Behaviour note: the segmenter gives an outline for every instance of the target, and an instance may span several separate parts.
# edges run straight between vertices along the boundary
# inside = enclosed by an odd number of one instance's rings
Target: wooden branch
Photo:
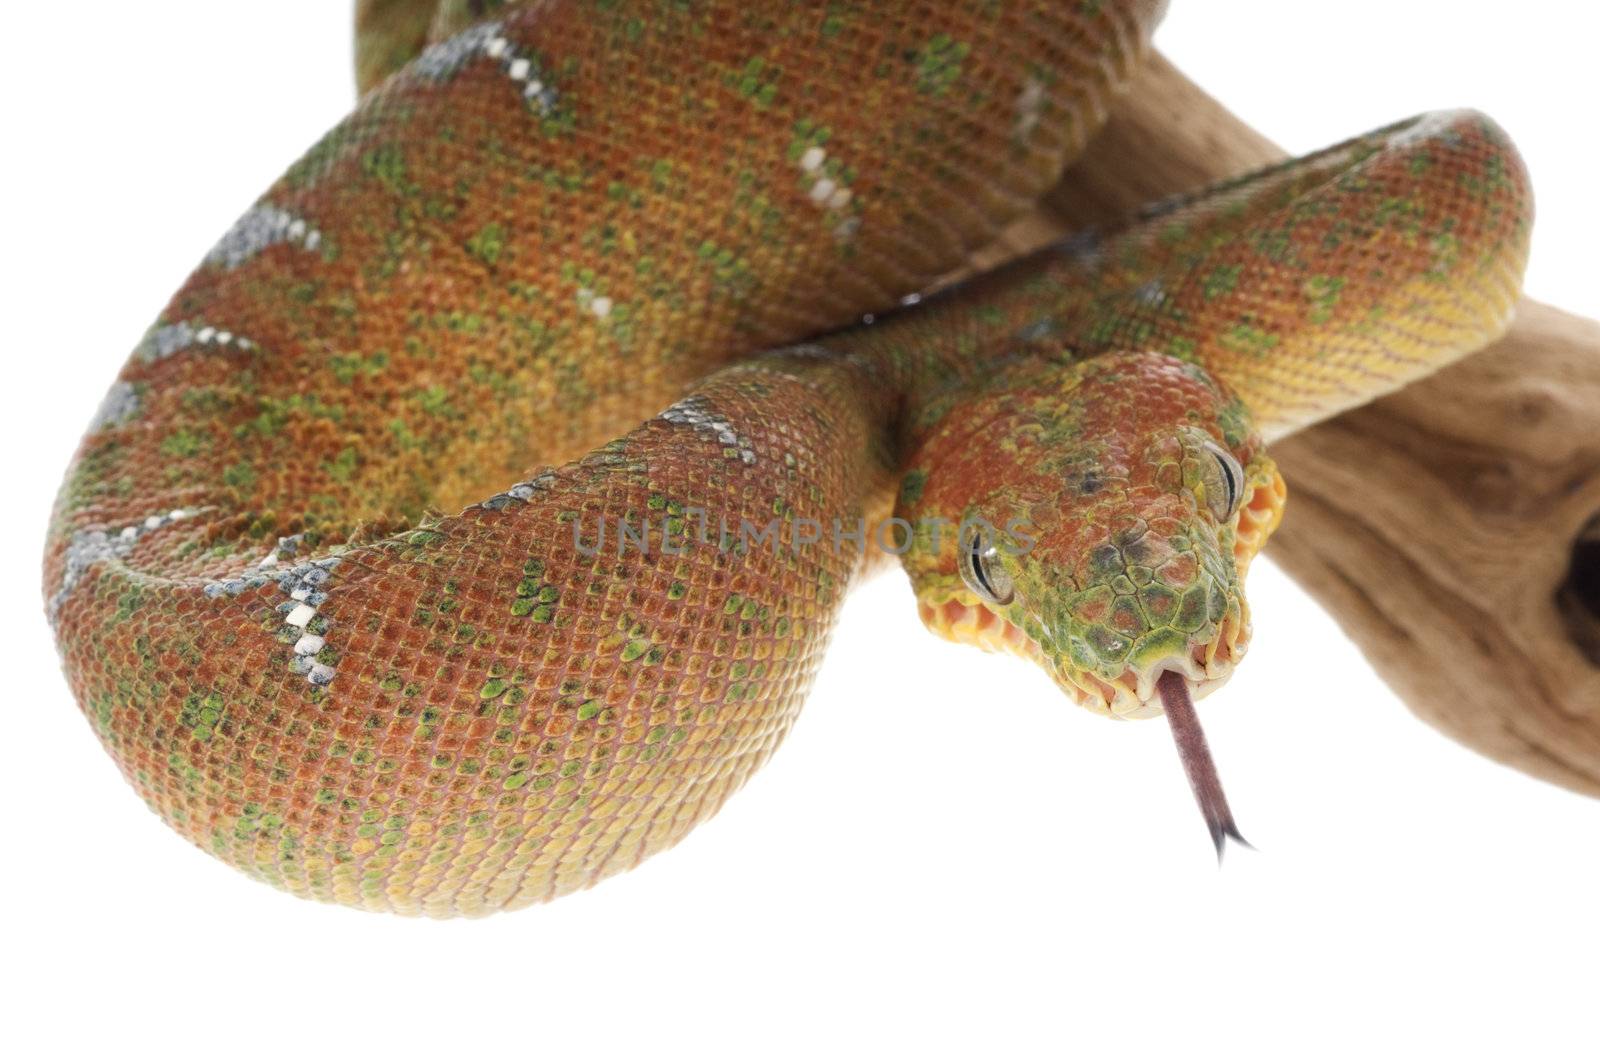
[[[1421,717],[1480,752],[1550,781],[1600,796],[1600,465],[1600,324],[1525,300],[1511,333],[1484,351],[1396,394],[1280,442],[1273,450],[1291,486],[1291,509],[1270,548],[1272,557],[1334,614],[1381,674]]]
[[[1272,557],[1330,611],[1386,680],[1420,717],[1485,755],[1571,789],[1600,796],[1600,324],[1524,299],[1509,334],[1487,349],[1424,381],[1278,443],[1273,450],[1291,487],[1286,520],[1268,547]],[[1282,150],[1248,127],[1158,56],[1120,104],[1105,131],[1037,213],[1017,223],[979,259],[984,265],[1031,248],[1076,227],[1112,221],[1143,203],[1281,159]]]

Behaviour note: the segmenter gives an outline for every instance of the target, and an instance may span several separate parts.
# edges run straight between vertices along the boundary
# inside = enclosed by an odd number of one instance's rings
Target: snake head
[[[1070,365],[1017,366],[979,393],[952,406],[919,448],[898,495],[897,515],[914,530],[904,557],[926,626],[945,638],[1018,654],[1038,662],[1074,700],[1097,712],[1127,719],[1160,714],[1157,680],[1165,670],[1183,674],[1196,696],[1212,691],[1228,677],[1250,641],[1249,611],[1241,589],[1245,570],[1280,518],[1285,487],[1240,402],[1198,365],[1156,353],[1110,353]]]

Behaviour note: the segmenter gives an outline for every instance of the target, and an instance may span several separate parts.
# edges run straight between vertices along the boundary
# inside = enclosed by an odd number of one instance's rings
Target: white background
[[[853,599],[810,707],[785,748],[716,821],[646,867],[555,905],[475,922],[410,921],[306,903],[255,884],[182,842],[135,799],[98,746],[63,684],[39,603],[37,565],[49,502],[76,439],[128,349],[213,238],[351,102],[346,5],[322,0],[245,4],[14,4],[4,71],[5,452],[10,456],[4,556],[11,558],[0,806],[7,1037],[22,1058],[82,1049],[221,1055],[588,1059],[815,1055],[1019,1058],[1595,1058],[1600,937],[1600,804],[1527,779],[1456,746],[1412,718],[1323,614],[1267,564],[1251,580],[1259,636],[1238,678],[1203,710],[1234,806],[1260,853],[1236,853],[1219,874],[1161,723],[1113,724],[1071,708],[1029,667],[939,643],[922,632],[902,578],[881,578]],[[1242,116],[1294,151],[1310,149],[1423,108],[1474,105],[1498,117],[1526,152],[1541,201],[1529,290],[1573,310],[1598,316],[1594,19],[1584,4],[1177,1],[1159,43]]]

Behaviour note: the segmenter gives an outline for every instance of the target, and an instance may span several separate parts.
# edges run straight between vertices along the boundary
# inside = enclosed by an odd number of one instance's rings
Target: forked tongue
[[[1167,670],[1158,678],[1157,687],[1186,775],[1215,845],[1220,865],[1227,839],[1231,839],[1247,848],[1252,848],[1239,832],[1229,807],[1184,677],[1180,672]]]

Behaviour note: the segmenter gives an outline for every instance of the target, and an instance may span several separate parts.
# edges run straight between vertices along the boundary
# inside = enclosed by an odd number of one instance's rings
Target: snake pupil
[[[989,563],[995,552],[982,530],[975,527],[969,534],[963,554],[961,570],[964,580],[973,592],[990,604],[997,605],[1007,605],[1014,597],[1009,575],[1001,568],[991,569]]]
[[[1234,456],[1214,442],[1207,441],[1204,448],[1215,459],[1220,475],[1224,505],[1220,506],[1213,504],[1212,510],[1219,520],[1226,520],[1236,512],[1242,500],[1244,484],[1242,469]]]
[[[997,597],[985,569],[984,560],[980,542],[976,537],[973,542],[973,548],[971,561],[975,575],[987,597]]]

